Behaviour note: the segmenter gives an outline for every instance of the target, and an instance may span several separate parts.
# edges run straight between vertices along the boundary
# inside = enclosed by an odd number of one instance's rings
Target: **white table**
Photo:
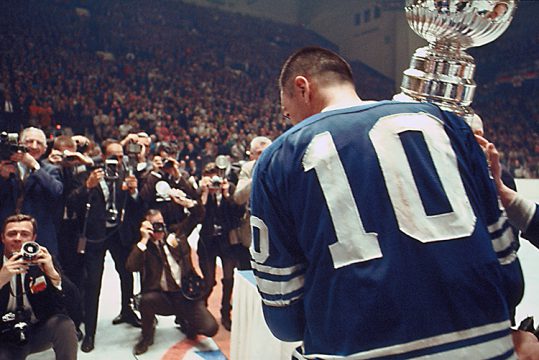
[[[262,310],[261,299],[255,284],[255,279],[252,271],[236,271],[233,294],[232,326],[231,333],[230,352],[231,360],[250,360],[254,359],[261,360],[290,360],[292,352],[301,342],[284,342],[279,340],[272,335],[265,322]]]

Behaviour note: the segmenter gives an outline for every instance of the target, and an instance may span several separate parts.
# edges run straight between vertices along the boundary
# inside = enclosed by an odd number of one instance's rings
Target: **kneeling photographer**
[[[35,242],[37,235],[37,228],[35,219],[30,216],[21,214],[8,217],[5,221],[2,232],[2,242],[4,246],[4,253],[1,261],[0,278],[0,309],[1,313],[0,326],[0,360],[25,359],[29,354],[41,352],[53,347],[57,359],[68,360],[77,358],[77,340],[74,323],[66,314],[64,304],[62,288],[62,278],[53,263],[52,257],[45,247],[41,247]]]
[[[189,209],[190,213],[180,224],[176,233],[168,233],[162,214],[159,210],[149,209],[140,228],[141,238],[129,255],[126,266],[129,271],[137,271],[141,273],[142,283],[142,292],[139,305],[142,321],[142,335],[132,351],[136,355],[145,353],[154,340],[155,326],[154,319],[156,315],[175,315],[177,321],[182,322],[182,329],[188,338],[194,338],[198,333],[211,337],[217,333],[218,327],[216,320],[207,309],[204,302],[206,291],[203,280],[195,273],[191,258],[191,250],[187,241],[187,237],[204,215],[204,208],[193,200],[187,199],[183,193],[178,193],[174,200]]]

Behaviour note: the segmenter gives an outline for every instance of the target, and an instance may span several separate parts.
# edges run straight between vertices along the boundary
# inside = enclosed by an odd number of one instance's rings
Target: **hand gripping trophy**
[[[474,95],[476,85],[473,79],[475,65],[473,57],[465,52],[466,48],[481,46],[495,40],[508,28],[516,9],[518,0],[406,0],[405,11],[409,25],[417,34],[429,42],[428,46],[417,49],[411,59],[410,68],[405,70],[401,86],[402,93],[394,98],[400,100],[407,98],[434,103],[444,110],[456,113],[469,122],[473,117],[474,113],[470,106]]]

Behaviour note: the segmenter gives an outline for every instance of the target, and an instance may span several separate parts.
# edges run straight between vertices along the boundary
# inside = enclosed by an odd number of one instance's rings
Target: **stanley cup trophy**
[[[495,40],[508,28],[516,9],[518,0],[406,0],[405,12],[410,27],[420,36],[429,42],[428,46],[416,50],[411,60],[410,68],[405,70],[401,86],[402,93],[394,97],[398,99],[411,98],[415,100],[434,103],[444,110],[456,113],[469,122],[474,114],[470,106],[474,95],[476,85],[473,79],[475,65],[473,57],[466,53],[465,49],[484,45]]]

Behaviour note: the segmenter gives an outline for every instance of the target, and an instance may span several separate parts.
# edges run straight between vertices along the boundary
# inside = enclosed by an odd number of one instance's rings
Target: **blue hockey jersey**
[[[522,274],[512,244],[514,236],[499,208],[495,188],[489,176],[485,158],[470,129],[458,116],[445,113],[430,104],[385,101],[372,104],[320,113],[303,121],[278,138],[260,157],[255,168],[251,198],[253,239],[251,250],[254,270],[267,324],[277,337],[286,341],[302,340],[306,358],[336,359],[411,358],[436,355],[446,358],[513,358],[508,309],[520,300],[522,283],[514,285]]]

